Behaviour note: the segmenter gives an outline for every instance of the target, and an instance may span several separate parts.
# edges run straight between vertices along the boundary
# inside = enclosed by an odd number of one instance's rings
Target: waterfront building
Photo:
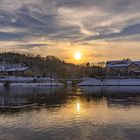
[[[128,76],[139,76],[140,74],[140,61],[132,61],[128,59],[124,60],[120,60],[112,61],[108,61],[106,62],[106,66],[107,76],[111,77],[115,77]]]
[[[20,65],[15,65],[17,64],[12,65],[8,64],[3,64],[1,65],[0,66],[0,75],[3,76],[3,75],[8,76],[33,76],[34,74],[33,70],[28,67]]]

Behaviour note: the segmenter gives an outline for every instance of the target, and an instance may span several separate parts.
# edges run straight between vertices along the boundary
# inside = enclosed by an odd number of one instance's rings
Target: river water
[[[139,101],[140,93],[140,87],[115,87],[110,87],[70,87],[66,88],[62,87],[10,87],[8,88],[0,87],[0,140],[140,140],[140,99]]]

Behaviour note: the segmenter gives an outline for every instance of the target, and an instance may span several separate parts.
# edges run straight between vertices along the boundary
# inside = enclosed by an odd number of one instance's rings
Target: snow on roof
[[[136,65],[140,66],[140,61],[133,61],[132,63],[136,64]]]
[[[107,61],[106,66],[109,67],[128,67],[130,65],[131,61],[125,60],[119,60],[115,61]]]
[[[21,72],[26,70],[30,67],[23,66],[25,65],[15,64],[7,64],[3,63],[5,64],[0,64],[0,72]]]
[[[28,69],[28,67],[19,67],[15,68],[10,68],[5,71],[9,72],[13,72],[15,71],[19,72],[24,71]]]
[[[132,71],[136,73],[140,73],[140,71]]]
[[[133,61],[123,60],[120,60],[116,61],[107,61],[106,66],[111,68],[115,68],[120,67],[118,68],[123,67],[128,67],[132,64],[136,64],[136,65],[140,66],[140,61]]]
[[[126,60],[115,60],[113,61],[108,61],[106,62],[111,64],[112,63],[126,63],[130,61]]]
[[[16,70],[19,71],[24,71],[28,69],[28,67],[20,67]]]
[[[112,64],[114,65],[109,64],[106,66],[111,68],[112,67],[127,67],[131,64]]]
[[[5,70],[8,72],[17,71],[17,68],[10,68]]]
[[[0,68],[0,72],[3,72],[5,70],[1,69]]]
[[[5,67],[4,66],[0,66],[0,72],[1,72],[5,71]]]

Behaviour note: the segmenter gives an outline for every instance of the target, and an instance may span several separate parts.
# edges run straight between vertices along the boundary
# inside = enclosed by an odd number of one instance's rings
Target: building
[[[23,66],[19,65],[7,65],[5,64],[3,65],[4,64],[0,65],[0,75],[13,76],[34,76],[34,71],[28,67]]]
[[[33,71],[28,67],[20,67],[16,68],[11,68],[6,70],[7,75],[12,76],[33,76]]]
[[[140,75],[140,61],[131,61],[133,62],[129,65],[128,70],[129,75]]]
[[[132,61],[128,59],[124,60],[110,61],[108,61],[106,63],[107,76],[112,76],[110,77],[114,76],[112,77],[120,76],[118,77],[123,76],[139,76],[140,74],[140,61]]]

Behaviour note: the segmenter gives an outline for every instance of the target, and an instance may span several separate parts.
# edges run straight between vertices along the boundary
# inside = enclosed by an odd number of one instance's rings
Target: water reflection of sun
[[[76,111],[79,112],[80,112],[81,108],[81,105],[78,101],[76,104]]]
[[[72,103],[73,105],[72,111],[74,115],[75,114],[76,116],[76,114],[82,116],[80,115],[84,115],[85,111],[85,107],[82,101],[78,99],[76,100]]]

